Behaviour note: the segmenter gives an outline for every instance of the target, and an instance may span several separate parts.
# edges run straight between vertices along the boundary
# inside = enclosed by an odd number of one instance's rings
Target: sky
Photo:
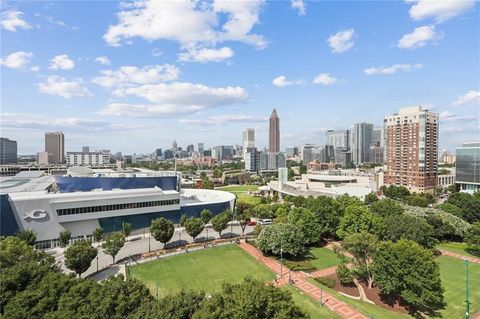
[[[454,151],[462,142],[480,140],[480,8],[475,1],[442,1],[420,0],[394,1],[200,1],[138,1],[132,2],[98,1],[25,1],[1,3],[1,136],[17,140],[19,154],[33,154],[43,150],[45,131],[64,131],[66,151],[79,151],[83,145],[127,153],[151,153],[157,148],[170,148],[174,139],[181,145],[204,143],[206,147],[242,144],[242,129],[256,128],[256,146],[263,148],[267,144],[268,118],[275,107],[280,118],[281,148],[311,143],[324,144],[326,129],[347,129],[359,122],[369,122],[381,127],[385,116],[395,113],[399,108],[420,105],[440,114],[440,148]]]

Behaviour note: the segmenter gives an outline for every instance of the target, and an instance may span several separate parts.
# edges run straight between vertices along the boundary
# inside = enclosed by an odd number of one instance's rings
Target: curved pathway
[[[246,243],[241,243],[239,246],[244,250],[270,269],[280,277],[279,279],[275,281],[275,286],[281,286],[287,283],[290,276],[293,281],[295,286],[308,295],[316,301],[320,302],[321,294],[322,296],[326,307],[337,314],[341,317],[347,319],[367,319],[369,318],[354,308],[325,292],[321,292],[320,288],[308,282],[307,279],[311,275],[301,272],[290,271],[287,267],[283,266],[277,261],[269,257],[265,257],[262,252],[251,245]],[[329,268],[327,268],[328,272],[333,271]],[[281,268],[282,270],[282,276],[280,276]]]
[[[462,255],[457,253],[442,249],[439,249],[443,256],[447,256],[464,260],[467,260],[472,263],[480,264],[480,258],[478,258]]]

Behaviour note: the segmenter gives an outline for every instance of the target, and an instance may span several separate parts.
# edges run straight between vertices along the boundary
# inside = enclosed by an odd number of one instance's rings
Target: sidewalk
[[[326,307],[337,314],[341,317],[347,319],[368,319],[368,317],[352,307],[325,292],[321,292],[320,288],[308,282],[307,279],[309,275],[304,273],[291,271],[283,265],[283,268],[279,262],[263,255],[263,253],[251,245],[244,243],[238,245],[245,251],[251,255],[278,275],[279,275],[282,267],[282,276],[275,285],[277,287],[284,285],[288,282],[288,278],[291,277],[294,282],[294,285],[313,299],[320,303],[320,296],[322,296]],[[332,272],[331,268],[328,268],[323,271]]]
[[[447,256],[464,260],[467,260],[472,263],[480,264],[480,258],[478,258],[467,256],[462,255],[457,253],[442,249],[439,249],[439,250],[442,254],[442,256]]]

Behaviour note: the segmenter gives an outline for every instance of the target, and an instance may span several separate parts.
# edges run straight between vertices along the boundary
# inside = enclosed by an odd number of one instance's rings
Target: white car
[[[273,219],[262,219],[257,223],[263,226],[270,225],[271,225],[273,221],[271,220]]]

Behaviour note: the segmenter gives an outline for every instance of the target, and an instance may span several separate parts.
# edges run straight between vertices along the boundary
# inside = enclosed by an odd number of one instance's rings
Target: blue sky
[[[194,1],[163,2],[156,1],[119,2],[110,1],[2,2],[1,33],[1,136],[17,140],[20,154],[33,154],[43,149],[43,131],[62,130],[66,135],[66,151],[75,151],[88,144],[93,149],[109,149],[126,153],[149,153],[159,147],[169,147],[174,139],[182,146],[203,142],[208,147],[220,144],[241,144],[241,131],[249,126],[256,129],[256,144],[260,147],[266,146],[268,117],[275,106],[281,119],[281,147],[324,142],[324,130],[348,128],[356,122],[366,121],[381,125],[384,117],[406,106],[423,105],[441,114],[440,147],[452,150],[462,142],[479,139],[480,81],[480,28],[479,5],[472,1],[304,1],[248,2]]]

